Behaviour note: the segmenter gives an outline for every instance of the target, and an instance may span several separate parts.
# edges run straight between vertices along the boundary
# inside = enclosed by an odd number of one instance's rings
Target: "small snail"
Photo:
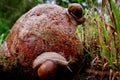
[[[28,80],[32,79],[33,80],[37,78],[44,79],[48,79],[45,77],[52,76],[56,73],[58,66],[62,66],[67,68],[70,70],[69,66],[68,65],[70,61],[76,61],[79,55],[82,55],[81,51],[82,49],[82,44],[79,39],[76,33],[75,26],[79,24],[81,24],[86,20],[83,16],[83,14],[81,6],[79,6],[79,4],[74,3],[69,6],[68,9],[61,7],[57,5],[46,4],[42,4],[38,5],[20,17],[13,26],[10,32],[0,48],[0,62],[1,70],[10,76],[12,75],[23,76],[20,78],[25,79],[26,75],[29,77],[33,77]]]
[[[76,3],[73,3],[69,5],[68,10],[68,15],[69,13],[71,17],[75,20],[76,24],[80,24],[84,23],[86,19],[83,17],[83,10],[81,6],[82,5],[80,5]]]
[[[68,64],[67,60],[62,56],[60,54],[53,52],[47,52],[43,53],[34,60],[33,64],[33,68],[39,67],[38,70],[38,76],[45,79],[47,77],[45,76],[54,75],[53,73],[54,73],[58,65],[67,66]]]

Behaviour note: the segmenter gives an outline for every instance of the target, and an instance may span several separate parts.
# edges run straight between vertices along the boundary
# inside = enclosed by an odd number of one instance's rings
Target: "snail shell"
[[[69,5],[68,10],[68,14],[74,24],[80,24],[84,23],[86,19],[85,18],[83,15],[83,10],[82,6],[76,3],[73,3]]]
[[[37,57],[34,61],[33,64],[33,68],[35,68],[42,64],[43,63],[47,60],[49,60],[53,61],[58,64],[65,66],[69,65],[68,64],[67,60],[62,56],[59,54],[55,52],[45,52],[43,53],[38,56]]]
[[[55,74],[56,70],[59,65],[64,66],[68,66],[68,63],[66,59],[58,53],[54,52],[45,52],[41,54],[34,60],[33,64],[33,68],[35,68],[33,69],[38,68],[38,76],[42,79],[47,79],[49,75],[49,78]]]

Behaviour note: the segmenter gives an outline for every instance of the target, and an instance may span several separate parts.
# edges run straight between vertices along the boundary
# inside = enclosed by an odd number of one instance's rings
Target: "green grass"
[[[112,0],[106,1],[108,0],[103,0],[101,10],[103,12],[99,13],[98,11],[95,11],[95,8],[98,8],[93,5],[95,4],[91,4],[92,6],[92,8],[87,10],[87,15],[85,15],[86,19],[85,26],[86,26],[84,31],[83,29],[84,29],[82,25],[80,28],[78,26],[77,32],[80,39],[81,40],[85,43],[84,48],[85,52],[91,56],[92,60],[90,65],[91,67],[91,69],[99,70],[103,71],[103,73],[104,75],[104,71],[107,71],[110,74],[111,71],[117,74],[116,72],[118,71],[119,74],[120,67],[120,12],[117,5]],[[106,20],[106,19],[104,15],[105,14],[106,14],[110,17]],[[114,76],[115,79],[117,77],[118,80],[120,79],[119,75],[118,75]],[[103,77],[105,75],[101,76]]]
[[[7,35],[9,31],[10,30],[8,26],[10,25],[10,21],[6,19],[2,18],[0,18],[0,45],[1,45]]]

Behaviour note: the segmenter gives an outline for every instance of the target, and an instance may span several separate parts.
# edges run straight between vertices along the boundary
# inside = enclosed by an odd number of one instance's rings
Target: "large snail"
[[[82,54],[81,53],[82,44],[79,39],[76,33],[75,28],[76,30],[76,25],[81,24],[86,20],[83,16],[82,8],[79,4],[73,3],[68,8],[68,9],[61,7],[57,5],[46,4],[42,4],[38,5],[29,11],[19,18],[13,26],[10,32],[0,48],[0,68],[2,72],[5,72],[5,74],[9,73],[8,75],[12,74],[15,75],[20,74],[27,75],[31,75],[35,77],[37,76],[41,79],[46,79],[46,76],[51,76],[55,72],[59,65],[65,67],[69,67],[68,65],[70,61],[76,61],[78,56]]]

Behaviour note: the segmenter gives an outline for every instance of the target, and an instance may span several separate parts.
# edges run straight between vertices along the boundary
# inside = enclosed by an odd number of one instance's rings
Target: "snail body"
[[[45,4],[40,4],[33,8],[29,11],[19,18],[13,26],[10,32],[0,48],[0,60],[1,58],[0,65],[2,66],[2,70],[7,71],[15,71],[12,69],[16,68],[14,69],[18,70],[18,73],[24,73],[29,74],[35,76],[41,77],[47,75],[53,71],[55,71],[58,65],[65,66],[67,66],[69,61],[72,60],[76,60],[76,59],[81,53],[82,44],[81,43],[76,33],[75,28],[76,25],[83,23],[84,22],[78,23],[83,19],[80,19],[84,17],[80,16],[77,21],[77,18],[76,13],[72,13],[72,10],[68,11],[70,9],[63,8],[59,6],[55,5]],[[44,72],[42,71],[45,71],[45,74],[40,74]],[[20,71],[18,67],[20,67],[21,70]],[[82,12],[79,13],[82,14]]]

